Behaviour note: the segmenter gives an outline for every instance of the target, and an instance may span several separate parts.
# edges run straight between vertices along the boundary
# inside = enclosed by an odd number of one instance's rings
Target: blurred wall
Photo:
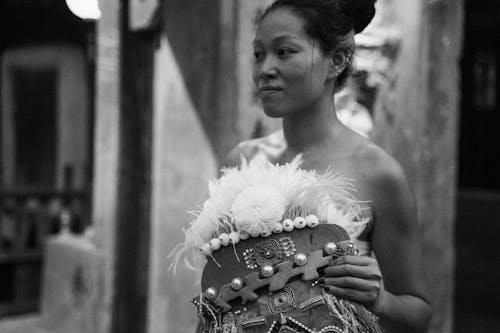
[[[433,312],[430,332],[452,332],[454,280],[454,234],[458,130],[457,121],[459,115],[460,85],[459,63],[462,49],[463,0],[387,0],[387,8],[393,12],[393,21],[388,23],[397,25],[401,32],[400,52],[392,72],[379,93],[375,113],[375,140],[391,153],[400,161],[408,175],[416,196],[422,240],[426,278],[430,293],[430,300]]]

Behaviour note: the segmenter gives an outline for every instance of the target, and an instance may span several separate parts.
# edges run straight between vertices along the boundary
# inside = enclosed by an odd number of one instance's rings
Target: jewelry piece
[[[260,232],[256,230],[252,230],[250,233],[250,235],[254,238],[255,238],[260,236]]]
[[[296,251],[296,249],[295,245],[293,241],[290,237],[284,237],[279,239],[283,252],[283,253],[285,256],[286,257],[290,257],[294,255]]]
[[[325,253],[329,255],[333,255],[337,250],[337,246],[336,244],[332,242],[327,242],[329,243],[325,244],[324,249]]]
[[[302,253],[299,253],[294,256],[294,263],[299,266],[304,266],[307,262],[307,257],[306,255]]]
[[[269,237],[272,233],[272,230],[268,229],[266,230],[262,232],[261,231],[261,236],[267,238],[265,237]]]
[[[236,244],[239,243],[240,239],[238,232],[237,232],[234,231],[229,234],[230,241],[232,244]]]
[[[252,248],[244,250],[243,253],[244,260],[248,269],[253,269],[267,265],[274,265],[284,261],[286,257],[290,257],[294,255],[297,250],[293,241],[290,237],[283,237],[278,240],[274,239],[267,239],[258,243]]]
[[[270,313],[274,315],[280,313],[291,311],[297,308],[296,303],[295,296],[292,289],[287,287],[280,292],[274,295],[268,297],[268,306]]]
[[[221,240],[218,238],[213,238],[213,239],[209,241],[210,247],[212,251],[217,251],[221,246]]]
[[[211,287],[207,288],[204,294],[205,297],[209,300],[214,300],[217,296],[217,290],[215,288]]]
[[[219,236],[220,241],[222,246],[226,246],[229,245],[230,241],[230,238],[228,234],[226,233],[221,233]]]
[[[307,226],[311,228],[315,228],[318,224],[319,226],[319,220],[317,216],[313,215],[308,215],[305,219]]]
[[[240,240],[244,240],[248,239],[250,235],[249,234],[248,232],[244,231],[240,231],[238,232]]]
[[[298,229],[302,229],[306,226],[306,222],[304,218],[302,217],[296,217],[294,220],[294,228]]]
[[[260,317],[249,318],[243,321],[241,326],[244,328],[246,328],[263,325],[265,324],[265,317],[263,316],[258,316]]]
[[[272,276],[274,274],[274,270],[273,266],[269,265],[268,265],[261,267],[261,272],[262,276],[267,278]]]
[[[281,223],[277,223],[273,228],[273,232],[275,233],[279,233],[283,232],[283,225]]]
[[[318,296],[315,296],[307,300],[300,304],[299,308],[302,312],[303,311],[307,310],[313,307],[321,304],[325,304],[325,301],[323,296]]]
[[[210,256],[212,252],[211,247],[209,243],[205,243],[207,244],[202,245],[200,249],[205,256]]]
[[[283,229],[288,232],[291,232],[294,228],[294,222],[290,219],[285,219],[283,222]]]
[[[231,282],[231,288],[236,291],[240,290],[243,287],[244,283],[242,279],[238,277],[236,278],[234,278]]]

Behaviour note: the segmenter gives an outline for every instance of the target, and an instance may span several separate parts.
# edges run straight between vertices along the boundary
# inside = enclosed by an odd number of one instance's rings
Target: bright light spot
[[[66,0],[66,4],[73,14],[83,19],[88,20],[95,20],[101,18],[101,12],[98,5],[98,0]]]

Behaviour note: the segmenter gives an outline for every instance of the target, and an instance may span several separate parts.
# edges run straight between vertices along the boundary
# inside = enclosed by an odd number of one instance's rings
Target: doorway
[[[455,332],[500,332],[500,320],[498,316],[500,269],[500,91],[500,2],[496,0],[465,0],[465,36],[462,63],[462,86],[461,117],[459,151],[459,184],[457,204],[456,249]]]

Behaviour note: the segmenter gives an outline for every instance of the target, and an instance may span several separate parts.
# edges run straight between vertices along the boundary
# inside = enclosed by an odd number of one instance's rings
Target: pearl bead
[[[308,227],[312,228],[316,227],[319,223],[317,216],[313,215],[308,215],[305,219],[306,223]]]
[[[261,232],[261,236],[264,237],[269,237],[272,233],[273,232],[269,229],[265,229],[267,230]]]
[[[251,236],[255,238],[260,236],[260,232],[256,230],[252,230],[250,233]]]
[[[305,219],[301,217],[296,217],[294,220],[294,227],[297,229],[303,229],[306,225]]]
[[[273,230],[274,233],[281,233],[283,230],[283,225],[280,223],[276,223],[278,224],[274,225]]]
[[[227,233],[223,233],[219,235],[219,238],[221,242],[221,245],[225,246],[229,245],[230,241],[229,235]]]
[[[332,242],[328,242],[324,247],[325,253],[329,255],[333,255],[337,250],[337,246],[336,244]]]
[[[239,233],[232,231],[229,235],[230,241],[232,244],[236,244],[239,243],[240,239],[239,235],[237,234]]]
[[[217,251],[221,246],[221,242],[219,238],[213,238],[209,243],[212,251]]]
[[[266,277],[270,277],[274,274],[274,270],[273,266],[269,265],[266,265],[261,268],[261,272],[262,276]]]
[[[231,282],[231,288],[236,291],[240,290],[243,286],[243,280],[241,278],[237,277],[238,278],[234,278]]]
[[[294,228],[294,222],[290,219],[285,219],[283,222],[283,229],[288,232],[291,232]]]
[[[294,256],[294,263],[299,266],[302,266],[306,264],[307,262],[307,257],[306,255],[302,253],[299,253]]]
[[[217,290],[215,288],[211,287],[207,289],[206,290],[204,294],[205,297],[210,300],[214,300],[216,298],[217,294]]]
[[[212,252],[211,247],[209,243],[205,243],[207,244],[202,245],[200,249],[204,255],[209,256],[210,256]]]
[[[250,236],[248,232],[244,231],[239,231],[239,239],[241,240],[245,240],[249,238]]]

